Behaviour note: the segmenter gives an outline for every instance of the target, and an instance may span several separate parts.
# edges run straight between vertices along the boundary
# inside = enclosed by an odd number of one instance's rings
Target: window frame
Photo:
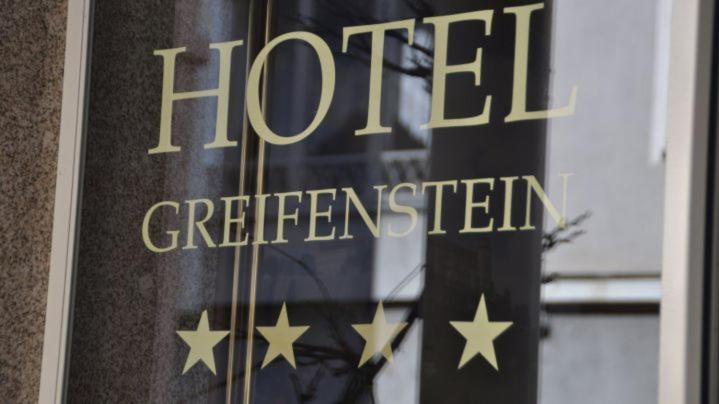
[[[659,368],[659,403],[664,404],[699,404],[702,399],[702,357],[702,349],[705,271],[711,260],[706,250],[708,209],[708,171],[710,130],[717,127],[709,122],[718,114],[710,109],[711,87],[717,83],[712,70],[714,23],[714,0],[675,0],[672,8],[669,83],[666,127],[667,139],[663,249],[662,256],[662,283]],[[64,76],[55,199],[41,375],[38,402],[63,402],[71,318],[72,295],[81,202],[82,166],[84,149],[90,36],[93,0],[68,0]]]
[[[45,403],[64,403],[64,389],[68,348],[67,344],[70,338],[71,311],[74,269],[76,258],[76,236],[79,225],[84,137],[89,62],[88,57],[91,29],[92,0],[68,0],[64,70],[61,117],[59,140],[51,251],[48,278],[47,300],[41,373],[38,402]]]
[[[703,292],[707,209],[707,172],[710,120],[713,114],[710,108],[714,20],[714,0],[683,0],[674,2],[672,9],[669,80],[666,128],[667,134],[662,275],[662,295],[660,307],[659,404],[700,404],[702,395],[702,339],[704,300]]]

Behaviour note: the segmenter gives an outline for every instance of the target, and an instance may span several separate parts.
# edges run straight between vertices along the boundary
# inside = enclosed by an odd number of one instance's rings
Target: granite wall
[[[41,363],[54,200],[65,42],[67,0],[0,0],[0,151],[0,397],[3,402],[25,403],[37,401]]]

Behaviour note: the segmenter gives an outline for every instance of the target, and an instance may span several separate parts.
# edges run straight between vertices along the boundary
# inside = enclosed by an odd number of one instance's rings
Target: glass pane
[[[150,251],[143,241],[142,224],[147,211],[159,201],[219,197],[236,193],[241,159],[237,149],[229,148],[205,151],[201,145],[208,142],[215,129],[216,101],[210,98],[175,102],[172,123],[173,137],[182,139],[183,151],[168,159],[148,154],[158,133],[162,106],[163,68],[162,58],[153,54],[155,50],[188,47],[178,60],[174,86],[178,92],[217,87],[220,58],[207,44],[248,36],[248,3],[219,1],[201,2],[129,2],[97,1],[94,7],[89,100],[82,208],[77,263],[67,398],[69,402],[142,402],[222,400],[225,395],[225,378],[215,377],[207,367],[182,373],[188,351],[176,331],[197,327],[201,313],[207,309],[210,328],[228,330],[232,291],[233,249],[184,248],[179,254],[161,254]],[[183,224],[170,207],[159,207],[148,226],[149,236],[158,247],[164,247],[172,236],[165,231]],[[246,53],[239,50],[232,53],[229,109],[242,111]],[[227,365],[227,338],[215,348],[216,370],[221,375]],[[236,134],[242,130],[242,114],[229,114],[226,129]],[[197,216],[206,214],[204,205],[197,205]]]
[[[297,0],[132,3],[95,1],[82,205],[67,386],[67,401],[293,403],[550,403],[603,402],[650,403],[656,400],[658,317],[664,154],[665,3],[648,0],[634,3],[564,0],[537,2],[399,0],[393,1]]]

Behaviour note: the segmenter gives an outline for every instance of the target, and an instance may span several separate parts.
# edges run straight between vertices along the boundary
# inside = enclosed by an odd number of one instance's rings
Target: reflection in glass
[[[634,402],[651,402],[655,377],[640,378],[617,371],[631,361],[633,373],[653,374],[659,245],[663,162],[650,135],[653,49],[653,14],[627,11],[617,2],[545,2],[534,8],[529,26],[526,106],[535,111],[570,105],[574,86],[579,87],[575,111],[570,117],[508,121],[515,96],[518,16],[503,2],[411,0],[385,1],[308,0],[214,1],[138,4],[97,0],[95,5],[83,199],[67,392],[68,401],[300,403],[471,403],[575,403],[580,390],[605,382],[614,389],[596,397],[633,397]],[[265,144],[245,118],[246,69],[267,41],[297,30],[317,34],[333,53],[336,82],[330,109],[317,129],[303,141],[287,145]],[[294,40],[275,47],[265,63],[260,88],[263,117],[276,134],[301,132],[317,114],[323,76],[314,49]],[[228,132],[236,147],[206,148],[216,133],[217,97],[189,98],[172,102],[172,137],[180,152],[154,154],[162,105],[163,59],[153,54],[156,50],[186,47],[176,58],[174,91],[183,92],[217,88],[220,58],[209,44],[243,39],[232,53]],[[444,114],[448,119],[475,116],[490,104],[488,124],[428,129],[436,83],[436,25],[423,19],[480,10],[493,10],[491,26],[480,18],[451,25],[446,50],[447,65],[473,62],[482,48],[480,81],[467,72],[447,74]],[[379,104],[369,102],[373,42],[369,34],[351,35],[343,51],[343,28],[401,20],[415,21],[411,44],[406,29],[386,32]],[[162,208],[152,220],[147,237],[165,243],[177,234],[178,244],[167,252],[148,251],[140,230],[148,208],[162,201],[177,201],[177,209]],[[387,133],[360,134],[376,105]],[[225,198],[248,196],[248,205],[227,205]],[[228,227],[228,218],[244,217],[242,227]],[[559,226],[558,211],[567,216],[566,227]],[[228,245],[245,236],[248,245]],[[632,387],[615,380],[639,380]],[[653,6],[646,0],[636,10]]]

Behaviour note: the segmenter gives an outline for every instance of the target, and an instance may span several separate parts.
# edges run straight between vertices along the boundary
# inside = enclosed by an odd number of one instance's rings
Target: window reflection
[[[515,16],[502,12],[505,2],[489,1],[480,7],[495,10],[490,36],[481,20],[452,25],[447,60],[454,65],[474,60],[482,47],[481,86],[467,72],[447,77],[446,116],[455,118],[478,114],[490,94],[492,99],[489,125],[424,130],[432,107],[433,27],[422,18],[478,10],[477,1],[400,0],[396,1],[276,0],[265,2],[215,0],[203,3],[171,2],[152,8],[98,0],[96,7],[83,206],[68,393],[69,401],[135,401],[431,403],[441,402],[576,403],[580,393],[602,388],[596,399],[631,397],[632,402],[653,402],[655,388],[658,286],[663,182],[662,137],[651,131],[653,98],[659,93],[652,76],[662,43],[655,41],[657,3],[647,0],[628,6],[617,1],[547,1],[531,25],[527,104],[536,109],[564,104],[576,84],[582,91],[574,116],[560,119],[504,122],[512,104]],[[243,119],[246,65],[267,39],[298,30],[317,33],[333,51],[337,76],[333,102],[322,124],[304,141],[284,146],[262,144]],[[250,245],[239,248],[201,248],[152,255],[143,248],[136,228],[148,206],[162,200],[219,199],[240,193],[269,195],[263,216],[253,208],[246,211]],[[186,100],[174,104],[173,135],[183,146],[183,153],[159,157],[146,154],[160,115],[162,68],[152,51],[187,46],[187,52],[177,59],[176,90],[183,91],[217,87],[218,60],[207,44],[243,38],[247,43],[233,58],[229,133],[245,147],[207,150],[200,146],[211,141],[218,106],[213,98]],[[277,133],[298,133],[316,114],[321,78],[316,56],[308,46],[282,44],[269,57],[263,99],[266,122]],[[389,134],[355,135],[367,122],[369,112],[370,36],[353,36],[346,53],[342,51],[342,27],[416,18],[413,44],[402,30],[387,32],[383,62],[381,124],[392,128]],[[533,230],[466,234],[466,188],[446,189],[439,213],[437,188],[420,189],[423,183],[476,178],[495,179],[488,213],[472,221],[519,228],[530,207]],[[197,329],[206,309],[211,330],[230,330],[230,336],[215,346],[216,375],[199,365],[181,373],[189,353],[176,331]],[[512,324],[492,341],[491,348],[461,363],[467,339],[451,322],[470,322],[486,310],[489,322]],[[285,314],[289,327],[310,327],[291,343],[295,366],[283,355],[265,364],[272,339],[255,328],[277,325]],[[386,324],[408,324],[392,335],[391,362],[382,345],[368,362],[363,360],[368,338],[355,327],[377,321],[381,305]],[[310,190],[335,189],[338,195],[320,202],[332,215],[317,222],[317,234],[337,233],[331,240],[307,243]],[[268,241],[277,235],[278,193],[300,191],[302,200],[287,198],[285,212],[298,211],[298,220],[284,223],[286,243],[253,244],[261,227]],[[544,203],[522,182],[527,175],[536,179],[559,209],[567,206],[568,227],[560,229]],[[381,216],[381,237],[376,237],[356,205],[350,205],[342,188],[351,188],[370,219]],[[163,226],[184,226],[169,210],[158,217],[152,235],[162,235]],[[396,193],[392,201],[416,213],[416,220],[392,207],[388,192],[399,184],[415,184]],[[223,234],[223,215],[218,213],[206,222],[208,233]],[[509,209],[501,204],[509,198],[506,178],[517,178]],[[413,229],[400,237],[389,237],[387,229]],[[377,185],[388,187],[377,204]],[[445,231],[432,231],[439,216]]]

